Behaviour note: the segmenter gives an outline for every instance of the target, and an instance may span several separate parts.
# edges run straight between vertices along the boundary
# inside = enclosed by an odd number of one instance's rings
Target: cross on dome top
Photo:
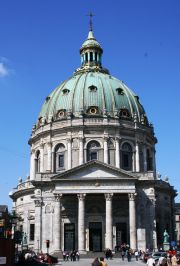
[[[91,12],[88,14],[86,15],[90,17],[90,31],[92,31],[92,17],[95,15],[91,13],[93,12]]]

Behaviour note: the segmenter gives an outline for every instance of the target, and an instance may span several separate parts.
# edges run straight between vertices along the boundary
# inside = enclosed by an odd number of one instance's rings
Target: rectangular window
[[[91,158],[91,160],[97,160],[97,152],[91,152],[90,156]]]
[[[64,156],[65,155],[61,154],[59,156],[59,167],[64,167]]]
[[[30,224],[30,240],[29,238],[30,241],[34,241],[35,225],[36,224]]]

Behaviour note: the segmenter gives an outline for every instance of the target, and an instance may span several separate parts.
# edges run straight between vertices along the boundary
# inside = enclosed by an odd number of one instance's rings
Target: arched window
[[[36,153],[35,162],[35,171],[36,173],[40,173],[40,152],[39,149]]]
[[[64,169],[65,169],[65,148],[64,144],[58,144],[55,149],[55,169],[56,171],[60,171]]]
[[[130,144],[129,143],[125,143],[122,145],[121,154],[121,168],[128,171],[132,170],[132,148]]]
[[[99,142],[95,141],[92,141],[88,143],[87,148],[87,161],[96,160],[100,159],[99,158],[98,154],[100,149],[100,145]]]
[[[149,149],[147,149],[147,171],[152,171],[153,170],[152,161],[152,157],[151,153]]]

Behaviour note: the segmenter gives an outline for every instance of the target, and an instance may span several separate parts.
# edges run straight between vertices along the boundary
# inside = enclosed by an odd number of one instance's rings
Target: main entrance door
[[[102,251],[102,223],[100,222],[90,222],[89,225],[89,245],[90,251]]]
[[[73,223],[69,223],[71,224],[64,224],[64,250],[66,251],[70,251],[75,249],[75,224]]]
[[[127,228],[126,223],[116,223],[116,246],[119,246],[123,243],[127,243]]]

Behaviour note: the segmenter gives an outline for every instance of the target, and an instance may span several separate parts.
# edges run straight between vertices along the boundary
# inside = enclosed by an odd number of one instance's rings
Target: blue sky
[[[154,124],[157,139],[156,152],[157,169],[163,176],[168,176],[171,184],[180,192],[179,172],[180,160],[180,72],[180,0],[174,0],[90,0],[28,0],[0,0],[0,88],[1,97],[0,110],[1,117],[0,144],[0,204],[7,204],[11,210],[11,201],[8,197],[9,191],[16,186],[19,177],[25,179],[29,172],[29,151],[28,140],[30,136],[32,126],[35,122],[43,102],[47,95],[60,83],[69,77],[80,64],[79,48],[87,36],[89,27],[89,20],[86,15],[91,11],[95,14],[93,21],[94,34],[104,49],[103,60],[103,65],[110,70],[111,74],[124,81],[126,85],[138,94],[150,121]],[[175,201],[180,201],[179,195]]]

